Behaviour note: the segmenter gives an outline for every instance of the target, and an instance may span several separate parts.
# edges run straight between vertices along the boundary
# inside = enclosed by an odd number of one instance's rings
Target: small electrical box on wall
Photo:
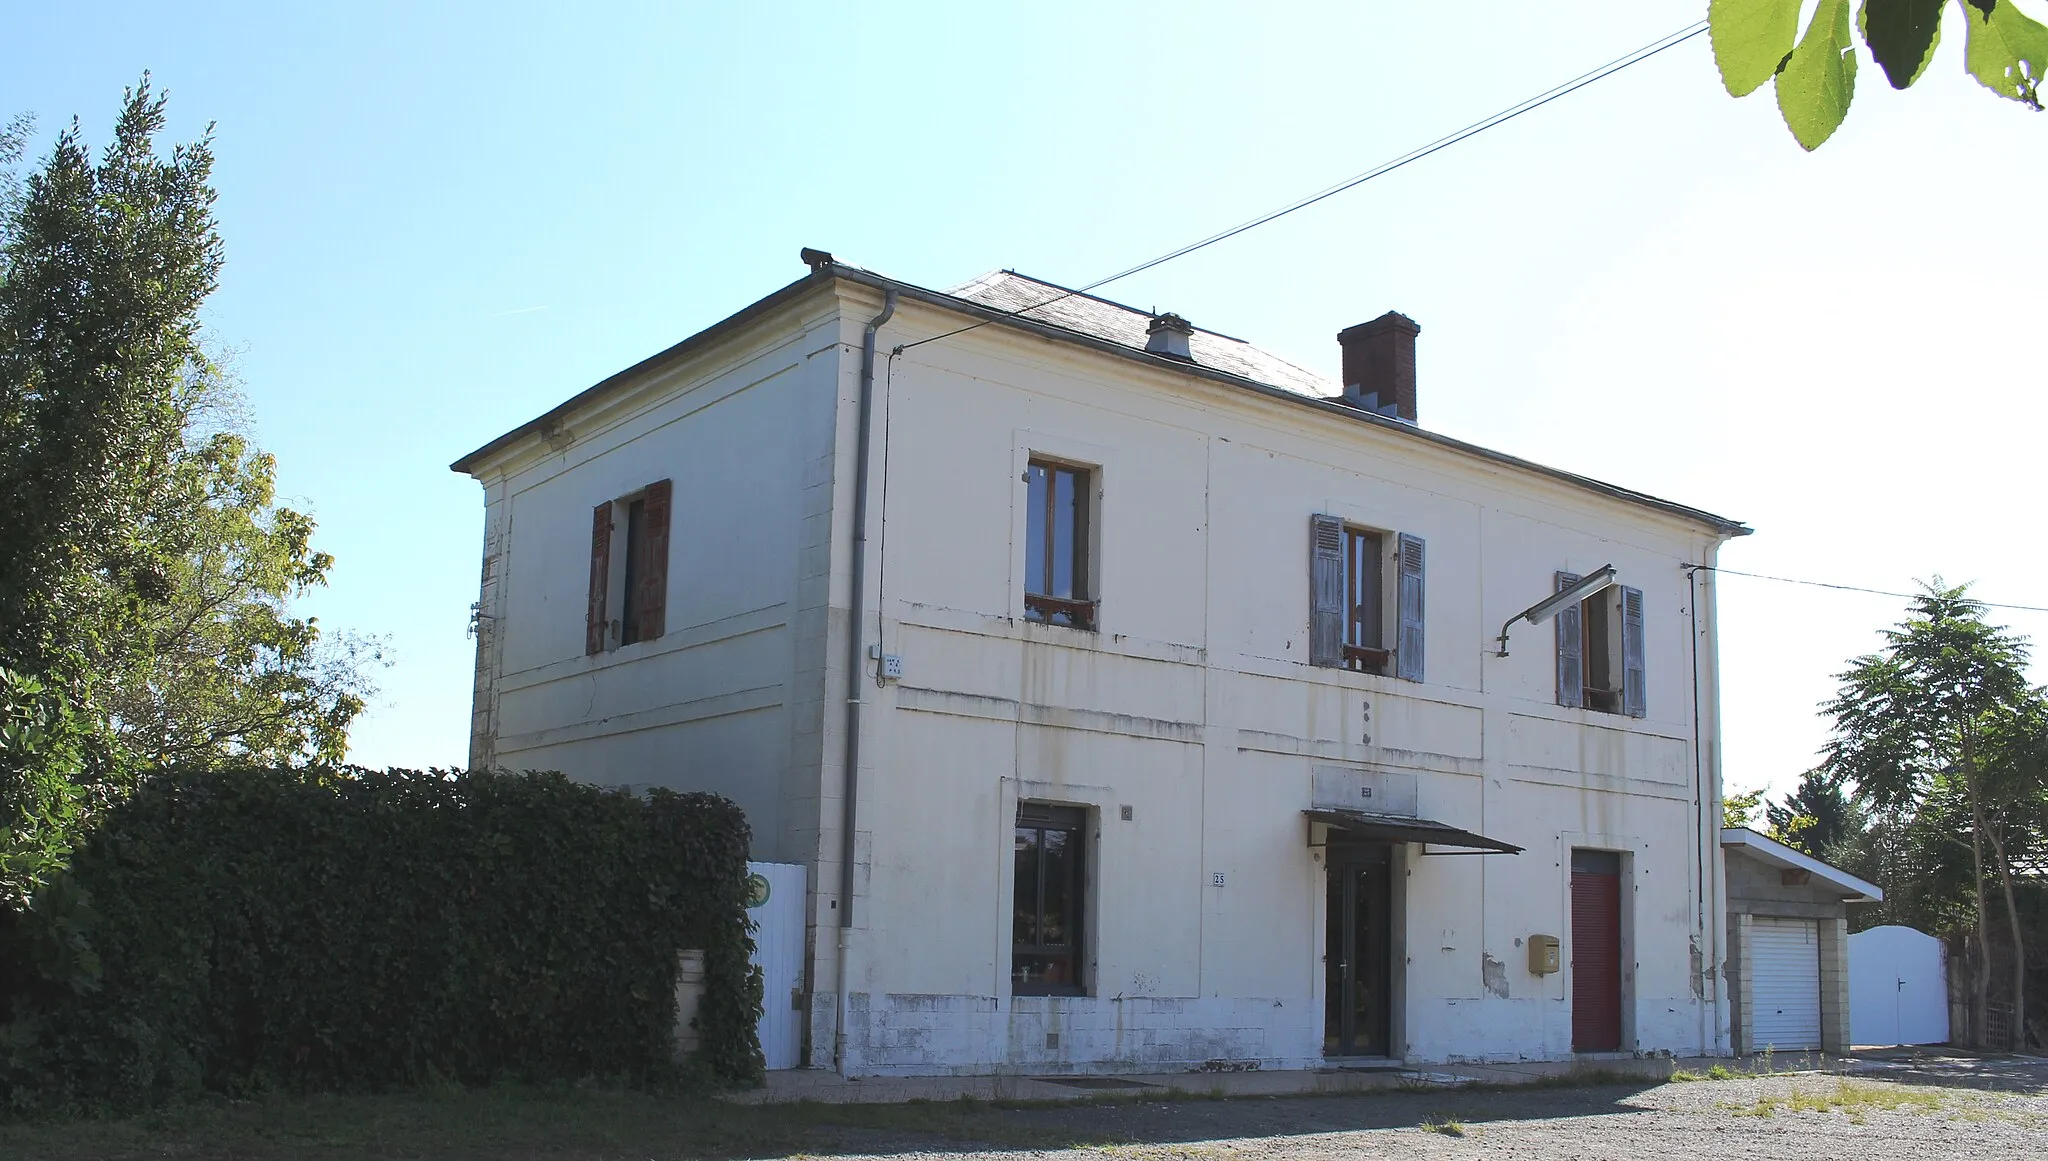
[[[1528,937],[1527,944],[1529,973],[1537,975],[1546,975],[1560,971],[1560,942],[1557,936],[1539,934]]]

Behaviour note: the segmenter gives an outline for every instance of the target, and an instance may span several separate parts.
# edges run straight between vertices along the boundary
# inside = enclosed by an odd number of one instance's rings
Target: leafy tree
[[[20,197],[20,186],[17,167],[26,150],[27,142],[34,126],[34,117],[22,113],[0,128],[0,221],[10,220]]]
[[[65,873],[84,818],[107,800],[118,764],[103,729],[76,710],[65,693],[30,677],[0,669],[0,976],[0,997],[17,998],[30,973],[65,979],[80,987],[95,987],[99,964],[88,937],[96,917]],[[0,1046],[9,1041],[6,1006],[0,1006]],[[0,1073],[6,1072],[6,1052],[0,1052]]]
[[[231,758],[278,766],[305,759],[338,764],[346,754],[347,731],[372,689],[365,670],[382,658],[378,643],[357,638],[325,639],[314,619],[289,615],[289,600],[325,583],[333,558],[310,547],[315,522],[300,512],[274,505],[274,460],[231,433],[218,433],[177,458],[171,520],[150,529],[168,587],[165,600],[140,606],[115,670],[103,681],[101,703],[110,712],[117,735],[138,758],[154,764],[212,764]]]
[[[325,637],[313,619],[290,616],[289,601],[324,582],[333,559],[311,549],[312,519],[274,502],[275,465],[220,421],[233,410],[233,390],[205,349],[198,312],[218,280],[223,250],[213,215],[210,137],[157,154],[166,105],[145,79],[125,96],[112,143],[95,162],[73,123],[27,180],[0,188],[0,395],[0,665],[53,685],[143,761],[205,763],[233,757],[271,764],[343,758],[348,727],[364,706],[375,643]],[[18,120],[0,139],[0,170],[19,158],[26,126]]]
[[[1897,811],[1864,810],[1860,797],[1853,799],[1867,818],[1867,827],[1826,849],[1825,860],[1884,888],[1884,898],[1877,906],[1851,909],[1851,921],[1865,927],[1887,922],[1933,931],[1969,930],[1973,923],[1970,846],[1957,838],[1968,833],[1968,808],[1949,778],[1937,779],[1926,800],[1917,809]]]
[[[217,284],[222,246],[213,221],[209,141],[177,146],[168,162],[155,156],[152,139],[164,124],[164,104],[145,84],[128,93],[110,145],[96,165],[86,152],[76,122],[60,136],[48,162],[29,176],[0,237],[0,661],[30,674],[89,671],[92,657],[117,643],[90,635],[118,622],[123,607],[165,598],[168,586],[141,538],[147,512],[160,509],[193,403],[217,378],[199,343],[198,309]]]
[[[1724,819],[1724,827],[1747,827],[1751,825],[1753,815],[1759,808],[1763,801],[1764,791],[1760,789],[1744,793],[1724,795],[1723,801]]]
[[[1728,92],[1739,99],[1772,80],[1781,114],[1798,143],[1809,152],[1828,139],[1844,119],[1854,94],[1858,56],[1851,28],[1851,0],[1819,0],[1801,36],[1798,25],[1802,0],[1709,0],[1708,17],[1716,62]],[[1969,74],[1988,89],[2039,112],[2043,107],[2039,85],[2048,64],[2048,29],[2020,11],[2013,0],[1955,0],[1967,36],[1962,63]],[[1853,20],[1874,61],[1894,88],[1906,89],[1923,75],[1940,40],[1942,17],[1949,0],[1863,0]]]
[[[1868,826],[1861,810],[1845,790],[1843,780],[1822,768],[1803,773],[1797,788],[1780,803],[1766,803],[1764,810],[1771,834],[1780,841],[1816,858],[1828,859],[1828,854],[1861,833]]]
[[[0,915],[25,908],[34,892],[66,858],[76,819],[84,810],[110,755],[101,745],[102,735],[83,720],[61,691],[49,688],[35,678],[0,669],[0,810],[5,812],[6,831],[0,835]]]
[[[1823,767],[1829,776],[1854,782],[1862,794],[1897,822],[1912,821],[1914,834],[1924,844],[1969,852],[1966,918],[1974,930],[1978,955],[1972,995],[1972,1027],[1983,1030],[1991,980],[1986,889],[1995,882],[2004,888],[2013,966],[2011,998],[2015,1012],[2024,1013],[2025,951],[2018,911],[2013,901],[2016,826],[2040,794],[2043,769],[2028,749],[2044,716],[2041,693],[2025,681],[2025,641],[1985,621],[1985,606],[1967,597],[1966,586],[1944,587],[1938,578],[1913,602],[1907,619],[1885,633],[1881,651],[1858,658],[1840,676],[1840,692],[1822,707],[1834,724]]]

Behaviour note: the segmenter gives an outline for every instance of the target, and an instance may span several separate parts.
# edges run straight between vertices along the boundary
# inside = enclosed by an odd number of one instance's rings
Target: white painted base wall
[[[847,1063],[847,1075],[979,1075],[1008,1069],[1051,1074],[1107,1074],[1204,1068],[1308,1069],[1324,1066],[1321,1004],[1277,998],[1172,999],[891,995],[853,998],[849,1029],[860,1052]],[[1402,1058],[1411,1063],[1505,1062],[1569,1059],[1570,1006],[1558,1001],[1446,1001],[1437,1012],[1410,1014],[1418,1027],[1419,1045]],[[1637,1019],[1647,1051],[1696,1056],[1698,1008],[1688,999],[1638,1004]],[[812,1060],[813,1067],[832,1068],[829,1046]],[[817,1010],[830,1011],[836,997],[820,996]]]
[[[985,997],[888,995],[877,1003],[856,996],[850,1029],[864,1050],[855,1072],[868,1075],[978,1074],[1007,1068],[1052,1073],[1180,1070],[1213,1061],[1264,1068],[1304,1068],[1320,1062],[1321,1012],[1308,1013],[1300,1002],[1261,998],[1217,998]]]

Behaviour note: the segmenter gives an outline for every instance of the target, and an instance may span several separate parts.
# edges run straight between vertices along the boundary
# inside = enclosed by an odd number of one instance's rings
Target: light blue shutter
[[[1555,615],[1557,649],[1556,664],[1556,702],[1561,706],[1578,708],[1583,706],[1584,689],[1583,666],[1583,642],[1580,605],[1573,603]],[[1579,575],[1566,572],[1558,572],[1555,577],[1555,592],[1561,592],[1583,579]]]
[[[1396,677],[1418,683],[1424,680],[1425,645],[1424,641],[1425,615],[1424,579],[1425,545],[1423,538],[1402,532],[1398,538],[1398,633],[1396,645]]]
[[[1314,666],[1343,667],[1344,599],[1343,522],[1339,517],[1317,514],[1311,520],[1311,593],[1310,662]]]
[[[1624,667],[1623,705],[1626,716],[1641,718],[1646,715],[1645,649],[1643,627],[1643,599],[1641,590],[1623,586],[1621,590],[1622,602],[1621,638]]]

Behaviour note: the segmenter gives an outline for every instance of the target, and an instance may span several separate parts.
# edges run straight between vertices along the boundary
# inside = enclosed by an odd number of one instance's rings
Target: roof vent
[[[1190,340],[1194,328],[1188,321],[1172,312],[1155,316],[1148,325],[1146,349],[1149,353],[1192,363]]]

